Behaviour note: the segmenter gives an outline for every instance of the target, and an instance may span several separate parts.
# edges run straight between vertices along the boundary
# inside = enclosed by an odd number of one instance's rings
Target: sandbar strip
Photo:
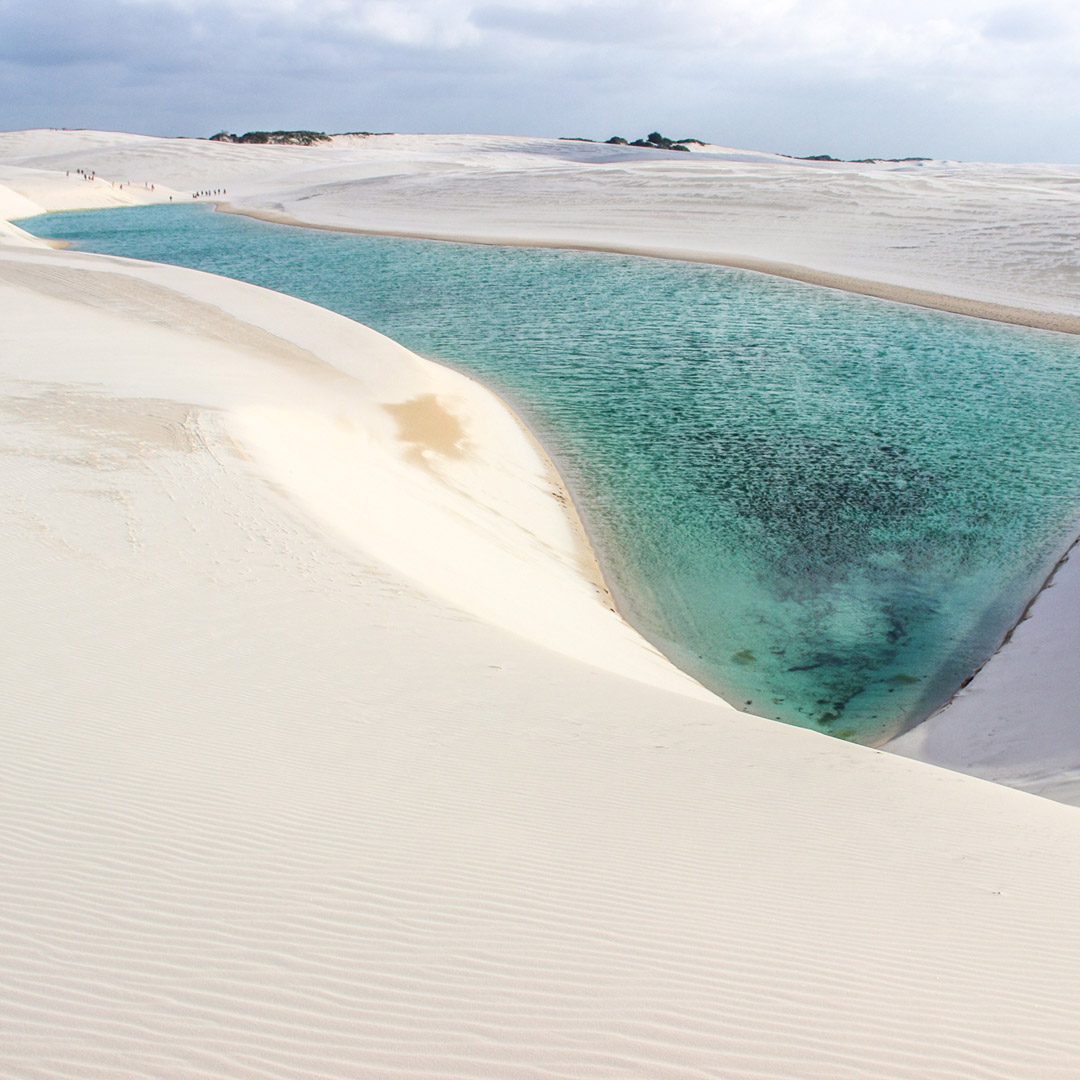
[[[217,203],[216,210],[283,225],[328,231],[497,246],[594,251],[725,266],[798,281],[817,286],[955,314],[1048,331],[1080,335],[1080,316],[1048,312],[948,295],[921,289],[878,282],[793,264],[746,256],[698,252],[644,245],[618,245],[593,242],[547,241],[509,237],[485,237],[463,234],[435,234],[423,231],[370,229],[334,224],[313,223],[279,212],[236,207],[230,204]]]

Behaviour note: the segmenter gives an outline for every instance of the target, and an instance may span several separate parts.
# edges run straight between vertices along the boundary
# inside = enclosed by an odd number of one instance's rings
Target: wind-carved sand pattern
[[[191,271],[47,250],[0,229],[0,386],[17,415],[0,409],[0,552],[0,641],[7,675],[0,703],[0,1073],[14,1077],[354,1080],[358,1077],[807,1080],[1034,1080],[1072,1076],[1079,1056],[1080,821],[1069,807],[741,713],[702,691],[613,616],[579,569],[573,530],[553,496],[549,465],[506,408],[481,387],[343,318],[288,297]],[[462,423],[470,453],[440,456],[441,475],[410,461],[392,406],[433,396]],[[65,132],[26,136],[88,147],[147,146],[141,138]],[[93,271],[71,289],[105,288],[95,305],[65,297],[53,272]],[[149,140],[178,170],[203,147]],[[197,411],[199,438],[170,447],[172,423]],[[103,442],[118,459],[97,475],[85,449]],[[263,331],[263,346],[231,345],[238,323]],[[120,308],[152,293],[153,319]],[[124,500],[85,495],[90,475]],[[317,361],[282,362],[292,347]]]
[[[124,399],[109,395],[84,393],[79,394],[46,386],[38,387],[33,396],[5,398],[0,404],[0,408],[12,418],[50,426],[110,457],[121,467],[133,455],[151,454],[161,449],[194,452],[206,446],[199,432],[199,410],[193,406],[164,399]],[[84,453],[71,460],[86,460]]]

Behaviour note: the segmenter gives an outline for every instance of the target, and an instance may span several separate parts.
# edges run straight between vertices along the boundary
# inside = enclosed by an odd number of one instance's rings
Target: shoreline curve
[[[721,266],[774,276],[821,287],[944,312],[1052,332],[1080,335],[1080,317],[954,296],[906,286],[899,286],[783,262],[738,255],[724,255],[645,245],[620,245],[583,242],[518,239],[511,237],[482,237],[466,234],[437,234],[421,231],[371,229],[311,222],[280,212],[238,207],[228,203],[213,203],[216,211],[293,227],[345,233],[490,246],[600,252]]]

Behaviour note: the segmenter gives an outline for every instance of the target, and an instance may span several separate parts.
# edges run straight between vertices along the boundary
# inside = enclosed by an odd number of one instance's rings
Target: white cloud
[[[0,126],[34,123],[161,128],[154,116],[168,115],[194,133],[244,125],[534,131],[549,134],[641,134],[670,118],[670,127],[730,142],[743,137],[771,149],[823,150],[856,156],[893,150],[990,157],[1075,157],[1080,140],[1080,36],[1077,12],[1060,0],[987,7],[984,0],[424,0],[64,0],[0,0]]]

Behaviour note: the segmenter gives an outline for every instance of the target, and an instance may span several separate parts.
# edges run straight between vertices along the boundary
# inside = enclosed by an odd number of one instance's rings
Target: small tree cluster
[[[210,141],[251,144],[300,145],[307,146],[331,140],[326,133],[303,130],[291,131],[251,131],[239,136],[223,131],[210,137]]]
[[[614,136],[605,141],[609,144],[618,145],[627,145],[657,149],[689,152],[689,148],[686,143],[694,143],[698,145],[705,145],[701,140],[693,139],[672,140],[655,131],[644,138],[630,142],[619,136]]]

